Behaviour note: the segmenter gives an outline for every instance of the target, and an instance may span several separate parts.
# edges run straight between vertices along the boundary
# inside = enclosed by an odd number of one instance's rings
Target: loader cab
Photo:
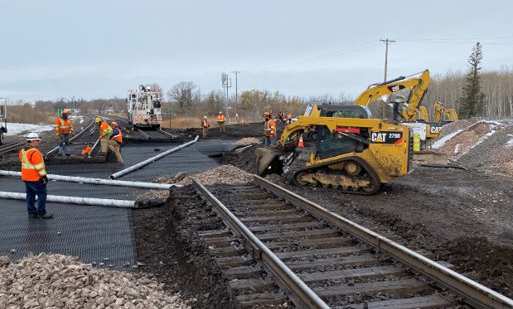
[[[320,113],[320,117],[351,118],[367,119],[371,118],[371,113],[369,109],[365,107],[357,105],[319,105]]]

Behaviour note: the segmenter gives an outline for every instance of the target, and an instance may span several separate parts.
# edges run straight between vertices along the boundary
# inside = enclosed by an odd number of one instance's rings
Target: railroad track
[[[15,142],[0,146],[0,156],[2,156],[8,153],[12,152],[17,151],[26,144],[24,143],[26,142]]]
[[[230,292],[238,307],[247,307],[277,305],[292,301],[297,308],[463,308],[469,307],[484,308],[513,308],[513,300],[495,292],[431,260],[328,210],[256,175],[252,184],[237,186],[220,185],[207,188],[194,179],[195,192],[176,193],[177,203],[191,205],[181,217],[194,218],[196,234],[207,246],[228,281]]]
[[[70,138],[70,142],[74,142],[80,140],[78,139],[83,140],[84,143],[89,144],[94,144],[98,137],[98,134],[93,134],[98,131],[95,125],[94,117],[93,119],[89,120],[89,122],[86,126],[82,128],[82,130],[77,133]],[[45,156],[47,158],[49,157],[58,151],[59,146],[57,145],[56,145],[47,152]]]

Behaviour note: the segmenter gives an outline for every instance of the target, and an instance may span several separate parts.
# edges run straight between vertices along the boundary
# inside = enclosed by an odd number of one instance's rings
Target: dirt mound
[[[438,151],[455,159],[457,159],[468,152],[477,145],[481,143],[496,132],[499,124],[494,122],[480,121],[469,126],[463,129],[458,129],[451,134],[447,135],[448,139],[441,145],[437,145]],[[439,140],[444,141],[443,137]]]
[[[506,295],[513,295],[513,249],[496,245],[488,241],[486,238],[477,237],[475,238],[461,238],[447,243],[443,245],[445,251],[441,257],[456,266],[456,271],[467,274],[467,275],[490,288],[500,291]]]
[[[259,145],[255,145],[245,148],[240,151],[236,151],[224,153],[221,159],[220,158],[221,163],[225,164],[229,164],[237,167],[250,173],[257,173],[256,162],[256,157],[255,150]]]
[[[259,144],[261,143],[261,139],[253,137],[249,137],[247,138],[243,138],[235,142],[236,145],[246,145]]]
[[[5,260],[0,267],[0,308],[32,308],[36,307],[51,308],[85,308],[89,307],[134,308],[189,308],[176,296],[170,296],[165,294],[160,284],[143,276],[138,276],[128,273],[94,268],[90,265],[80,263],[77,258],[68,256],[40,254],[41,255],[25,258],[18,262],[6,264]]]
[[[219,128],[210,128],[208,131],[208,138],[234,138],[257,137],[263,137],[263,123],[249,123],[244,125],[240,124],[231,124],[225,126],[225,132],[220,132]],[[164,129],[165,131],[177,136],[178,137],[189,138],[193,137],[197,135],[202,136],[201,128],[197,128],[179,129],[171,128],[173,129]]]

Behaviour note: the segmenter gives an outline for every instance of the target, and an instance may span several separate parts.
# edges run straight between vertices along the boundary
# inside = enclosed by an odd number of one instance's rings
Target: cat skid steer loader
[[[316,104],[308,107],[304,115],[298,117],[297,121],[286,126],[280,137],[278,145],[258,148],[256,152],[258,174],[262,176],[272,173],[276,173],[284,175],[292,182],[299,185],[319,185],[327,187],[338,187],[342,192],[357,194],[373,194],[379,191],[381,186],[395,178],[407,175],[410,169],[410,162],[413,154],[409,128],[397,122],[378,119],[369,119],[370,113],[366,108],[354,105],[346,106],[328,106],[319,108]],[[297,148],[300,139],[304,144],[304,148]]]

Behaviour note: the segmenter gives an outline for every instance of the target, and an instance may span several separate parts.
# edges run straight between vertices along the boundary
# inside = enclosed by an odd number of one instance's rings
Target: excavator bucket
[[[264,176],[270,173],[275,172],[280,173],[282,166],[280,159],[279,160],[281,153],[277,150],[272,148],[266,147],[260,147],[262,148],[257,148],[255,152],[256,156],[256,160],[257,174],[260,176]]]

